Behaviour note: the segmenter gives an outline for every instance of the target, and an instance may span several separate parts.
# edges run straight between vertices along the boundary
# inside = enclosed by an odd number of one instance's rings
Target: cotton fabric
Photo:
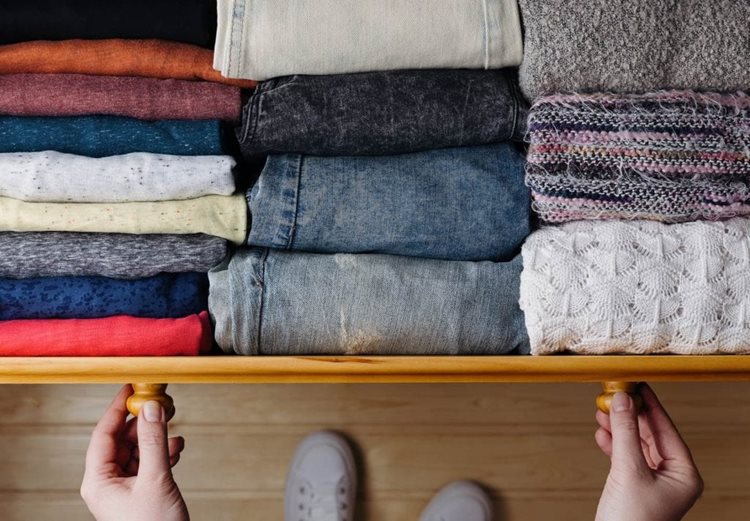
[[[418,2],[405,2],[398,0],[302,0],[291,3],[274,0],[218,0],[218,26],[214,60],[214,67],[228,77],[259,80],[296,74],[322,75],[383,70],[441,68],[479,68],[490,69],[518,65],[522,58],[522,37],[518,8],[515,0],[425,0]]]
[[[196,313],[206,309],[207,280],[205,274],[193,273],[163,274],[148,278],[132,280],[123,280],[100,277],[62,277],[19,279],[0,279],[0,320],[63,318],[96,318],[119,315],[127,315],[148,318],[177,318]]]
[[[147,120],[178,119],[212,119],[233,122],[239,121],[241,106],[240,88],[209,82],[151,78],[108,76],[95,76],[80,74],[9,74],[0,76],[0,114],[16,116],[61,116],[106,115],[130,117]]]
[[[746,0],[684,0],[669,2],[646,0],[519,0],[525,31],[524,59],[520,71],[521,88],[529,99],[559,92],[644,92],[662,89],[689,89],[713,91],[733,91],[750,87],[750,69],[747,65],[750,46],[750,32],[747,27],[750,19],[750,3]]]
[[[455,262],[382,255],[323,255],[244,247],[229,260],[210,272],[209,309],[215,324],[215,339],[225,352],[249,355],[406,355],[504,354],[511,351],[528,352],[528,342],[518,301],[520,257],[509,263]]]
[[[750,222],[743,217],[723,222],[696,222],[670,225],[647,221],[579,221],[556,227],[544,227],[532,234],[523,247],[523,272],[521,276],[521,306],[525,313],[532,353],[537,355],[570,352],[581,354],[750,354],[750,323],[747,319],[750,300]]]
[[[0,277],[9,278],[65,277],[80,276],[101,276],[113,278],[132,279],[151,277],[160,273],[204,272],[221,263],[228,253],[227,242],[221,238],[198,234],[188,235],[140,235],[51,232],[41,233],[7,233],[0,233]]]
[[[507,144],[454,148],[392,156],[358,157],[326,157],[291,155],[270,156],[259,178],[248,195],[252,224],[248,239],[250,245],[325,253],[383,253],[452,260],[509,260],[517,254],[521,244],[530,231],[529,194],[523,182],[524,157],[514,145]]]
[[[509,71],[437,70],[419,71],[395,71],[325,76],[294,76],[274,79],[261,83],[251,96],[243,111],[242,127],[237,132],[243,154],[250,156],[268,153],[300,153],[316,155],[386,155],[449,147],[468,146],[523,139],[528,108],[520,94],[513,74]]]
[[[212,81],[251,89],[257,83],[246,80],[229,80],[212,68],[213,54],[211,50],[183,43],[149,39],[141,40],[110,39],[106,40],[80,40],[33,41],[0,46],[0,74],[27,73],[53,73],[84,74],[102,76],[130,76],[172,79]]]
[[[63,40],[75,38],[92,39],[126,38],[131,39],[153,38],[194,44],[209,48],[213,47],[216,29],[216,0],[128,0],[124,2],[103,2],[95,0],[35,0],[20,2],[16,0],[1,0],[0,5],[0,44],[14,43],[35,40]]]
[[[177,120],[145,121],[136,119],[110,116],[50,117],[28,117],[0,116],[0,153],[15,152],[38,152],[51,150],[71,154],[100,157],[140,152],[176,155],[224,155],[220,122],[212,120],[194,121]]]
[[[120,316],[95,319],[19,320],[0,322],[0,356],[26,357],[35,356],[59,357],[68,356],[193,356],[208,353],[212,346],[212,332],[209,316],[205,310],[200,313],[176,319],[163,318],[154,319]]]
[[[124,203],[31,203],[9,198],[0,197],[0,231],[29,232],[73,232],[151,234],[190,234],[201,233],[224,238],[238,244],[245,242],[247,231],[247,205],[243,195],[230,196],[208,196],[182,201]]]
[[[233,170],[236,163],[231,156],[181,156],[141,153],[95,158],[52,152],[32,152],[28,153],[0,153],[0,196],[35,202],[126,202],[183,200],[209,195],[231,195],[236,191]]]
[[[626,95],[602,94],[580,95],[558,95],[541,98],[534,105],[529,117],[527,182],[534,196],[534,207],[544,222],[557,222],[584,219],[650,219],[668,222],[678,222],[702,219],[725,219],[750,213],[750,96],[743,94],[698,93],[691,91],[665,91],[653,93]]]

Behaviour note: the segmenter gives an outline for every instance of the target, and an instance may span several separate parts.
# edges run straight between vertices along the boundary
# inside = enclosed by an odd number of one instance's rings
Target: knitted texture
[[[529,99],[557,92],[645,92],[661,89],[686,89],[728,91],[747,89],[750,84],[750,70],[748,66],[750,2],[741,0],[519,0],[524,28],[524,59],[520,71],[521,88]]]
[[[525,180],[532,191],[535,209],[543,221],[551,223],[582,219],[649,219],[667,222],[725,219],[750,214],[750,97],[745,93],[727,94],[666,91],[638,95],[578,94],[550,96],[537,101],[530,112],[527,138],[530,143]]]
[[[670,225],[648,221],[580,221],[557,227],[544,227],[530,236],[523,248],[520,303],[524,312],[533,354],[540,355],[566,351],[582,354],[630,353],[635,354],[671,353],[681,354],[750,353],[750,219],[737,218],[722,222],[698,222]]]

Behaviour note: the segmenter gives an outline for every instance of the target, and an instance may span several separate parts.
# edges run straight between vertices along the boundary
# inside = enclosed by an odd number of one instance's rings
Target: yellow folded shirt
[[[244,194],[230,196],[214,195],[179,201],[121,203],[108,204],[100,203],[44,203],[26,202],[10,198],[0,197],[0,231],[31,232],[86,232],[140,234],[187,234],[200,233],[221,237],[240,245],[247,239],[247,208]]]

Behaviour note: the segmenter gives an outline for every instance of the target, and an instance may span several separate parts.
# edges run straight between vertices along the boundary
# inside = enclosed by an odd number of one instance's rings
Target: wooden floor
[[[282,489],[288,461],[298,441],[309,431],[325,427],[339,430],[352,440],[360,462],[362,483],[358,513],[359,521],[416,521],[423,506],[440,486],[457,478],[472,478],[488,486],[494,495],[500,521],[530,521],[535,520],[580,521],[592,518],[608,464],[593,443],[593,400],[599,387],[591,384],[448,384],[440,385],[177,385],[170,388],[178,408],[173,430],[187,437],[187,449],[175,473],[195,520],[282,520]],[[90,520],[78,494],[85,450],[91,428],[117,388],[109,385],[7,386],[0,386],[0,517],[3,521]],[[750,383],[655,384],[692,448],[707,485],[703,499],[687,519],[691,521],[746,521],[750,504]]]

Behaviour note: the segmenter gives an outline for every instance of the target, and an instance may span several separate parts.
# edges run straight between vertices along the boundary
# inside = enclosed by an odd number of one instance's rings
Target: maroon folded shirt
[[[136,77],[101,76],[70,74],[9,74],[0,76],[0,114],[16,116],[60,116],[105,115],[122,116],[148,120],[179,119],[207,119],[239,122],[241,107],[240,88],[212,82]]]

